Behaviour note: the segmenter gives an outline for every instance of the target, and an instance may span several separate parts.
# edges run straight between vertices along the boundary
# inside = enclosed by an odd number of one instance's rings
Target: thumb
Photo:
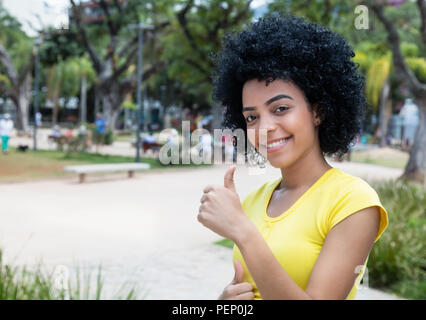
[[[224,187],[232,191],[237,192],[235,187],[234,180],[234,173],[236,169],[236,166],[234,165],[230,167],[225,174],[224,179]]]
[[[243,281],[243,277],[244,271],[243,267],[240,261],[239,260],[235,260],[234,265],[235,273],[234,278],[232,282],[232,284],[235,284],[240,283]]]

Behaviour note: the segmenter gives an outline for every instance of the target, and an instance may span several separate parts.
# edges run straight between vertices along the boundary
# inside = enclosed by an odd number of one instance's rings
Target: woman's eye
[[[246,117],[246,122],[248,123],[254,121],[255,117],[251,115],[250,115]]]
[[[275,111],[282,112],[283,112],[288,109],[290,108],[284,106],[280,106],[276,108]]]

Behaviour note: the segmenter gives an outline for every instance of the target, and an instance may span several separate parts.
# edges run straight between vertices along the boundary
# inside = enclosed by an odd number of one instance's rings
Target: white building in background
[[[410,145],[412,145],[414,141],[415,135],[419,121],[419,113],[418,106],[411,100],[413,99],[407,98],[404,105],[400,111],[399,115],[402,119],[402,124],[403,128],[402,132],[402,138],[405,140],[409,140]]]

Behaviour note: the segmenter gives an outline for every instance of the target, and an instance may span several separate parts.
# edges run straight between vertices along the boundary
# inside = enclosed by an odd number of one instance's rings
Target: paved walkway
[[[101,262],[105,277],[105,289],[109,296],[125,281],[132,281],[139,284],[143,290],[149,290],[146,299],[216,299],[233,277],[233,267],[231,261],[232,251],[212,244],[221,238],[201,225],[196,218],[202,190],[206,184],[223,184],[223,176],[228,166],[215,166],[211,168],[169,170],[136,174],[135,179],[124,179],[112,175],[106,178],[88,177],[88,182],[82,185],[78,184],[76,178],[60,180],[9,184],[0,184],[0,193],[2,200],[2,213],[0,217],[0,245],[4,250],[5,259],[9,261],[13,258],[16,264],[32,264],[41,259],[50,268],[63,264],[71,270],[77,265],[84,266],[93,271]],[[265,181],[279,177],[280,170],[268,167],[262,175],[255,175],[244,167],[238,167],[235,176],[236,186],[241,198]],[[365,178],[386,179],[395,178],[401,174],[402,170],[363,164],[329,162],[333,166]],[[393,296],[367,289],[359,291],[359,297],[366,299],[395,299]]]

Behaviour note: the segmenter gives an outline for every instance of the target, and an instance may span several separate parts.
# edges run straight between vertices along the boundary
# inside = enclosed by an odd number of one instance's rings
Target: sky
[[[38,32],[35,30],[40,30],[43,25],[46,26],[51,25],[59,28],[62,25],[67,25],[68,21],[67,12],[67,7],[70,0],[3,0],[3,6],[8,10],[10,14],[18,19],[22,23],[24,31],[31,36],[35,36]]]
[[[66,26],[68,22],[67,12],[67,8],[69,4],[69,0],[3,0],[3,5],[9,12],[12,15],[18,19],[22,23],[24,31],[30,36],[36,36],[37,32],[36,30],[40,30],[43,26],[47,26],[51,25],[57,27]],[[253,8],[257,7],[267,2],[267,0],[253,0],[252,5]]]

